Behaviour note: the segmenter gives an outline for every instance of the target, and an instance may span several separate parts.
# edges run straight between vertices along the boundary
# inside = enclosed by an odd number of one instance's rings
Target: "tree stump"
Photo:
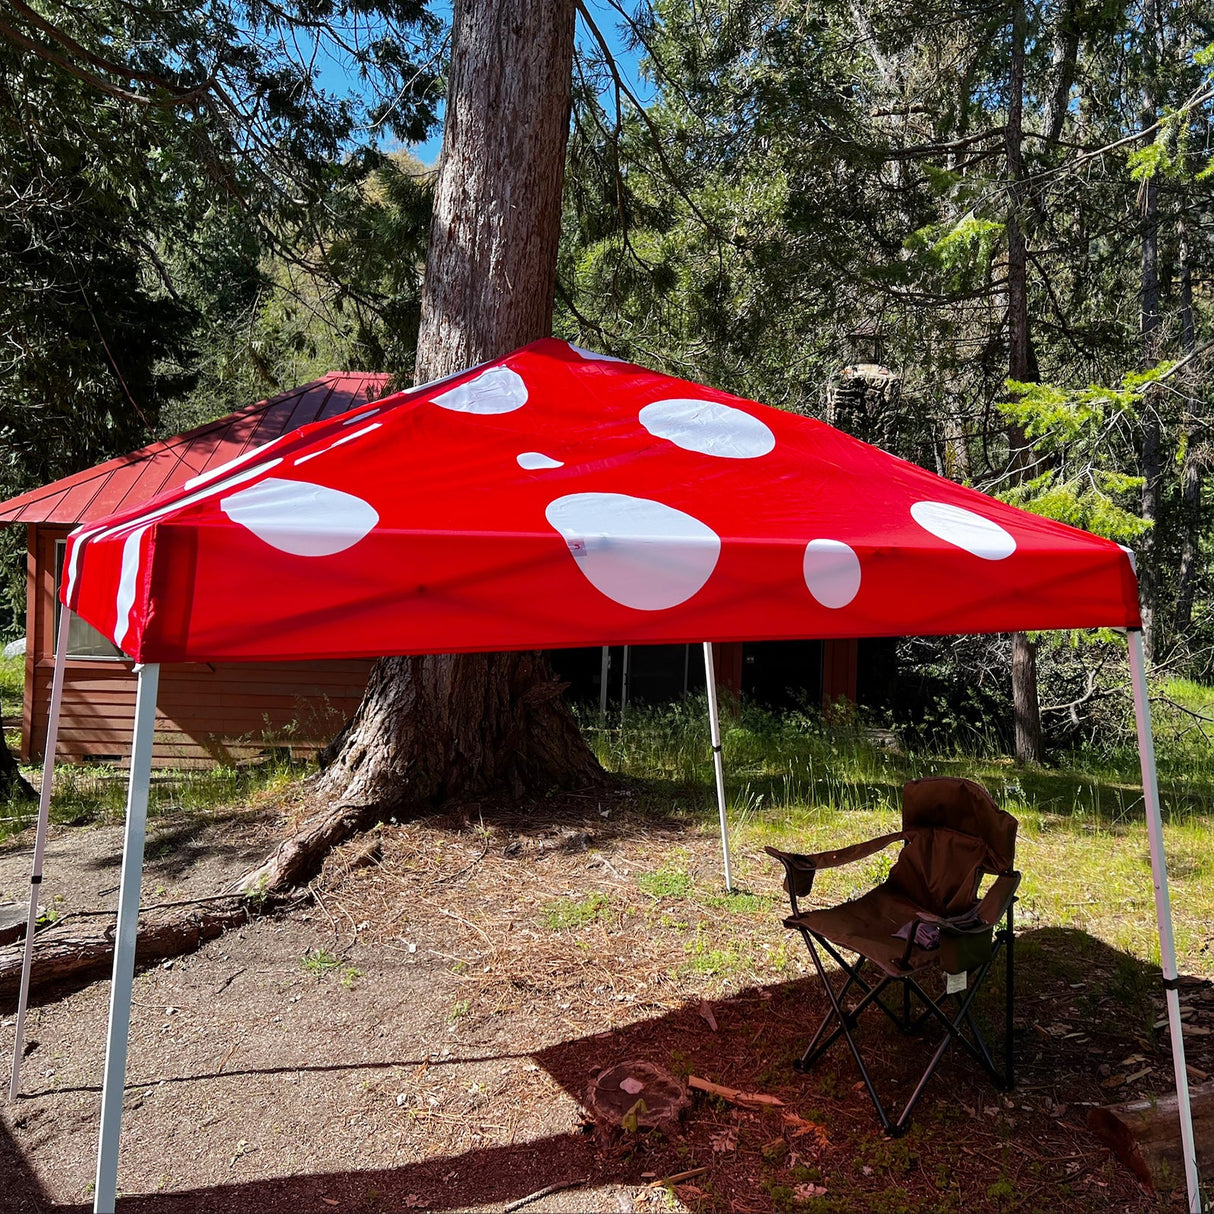
[[[629,1131],[660,1129],[667,1133],[674,1133],[689,1102],[688,1093],[682,1084],[668,1072],[657,1066],[643,1061],[628,1061],[600,1073],[591,1085],[587,1095],[587,1105],[598,1120]]]

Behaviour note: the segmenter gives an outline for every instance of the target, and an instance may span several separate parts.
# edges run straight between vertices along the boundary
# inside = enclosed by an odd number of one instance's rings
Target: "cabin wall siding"
[[[311,754],[331,740],[359,706],[373,661],[368,659],[278,663],[199,663],[162,666],[152,763],[159,767],[241,762],[271,749],[289,749],[293,755]],[[136,681],[130,661],[69,658],[66,665],[57,759],[108,759],[124,763],[129,759],[134,716]],[[21,755],[26,762],[41,760],[45,750],[54,659],[54,542],[68,534],[68,528],[30,525],[27,570],[27,655]]]

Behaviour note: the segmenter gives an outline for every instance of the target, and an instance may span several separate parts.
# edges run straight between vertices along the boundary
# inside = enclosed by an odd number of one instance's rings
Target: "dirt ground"
[[[1178,1193],[1149,1197],[1084,1127],[1087,1105],[1168,1088],[1168,1040],[1152,1030],[1150,995],[1124,991],[1125,960],[1083,933],[1046,929],[1023,933],[1017,1007],[1019,1084],[1011,1097],[996,1093],[961,1054],[945,1060],[904,1139],[884,1138],[842,1043],[806,1077],[791,1069],[826,1002],[799,941],[781,928],[778,877],[766,856],[740,855],[736,867],[748,895],[721,897],[716,840],[696,820],[655,810],[629,788],[591,798],[569,796],[521,807],[464,806],[461,813],[382,827],[382,855],[354,868],[355,845],[330,858],[311,905],[231,931],[197,952],[137,974],[119,1182],[123,1212],[501,1210],[552,1185],[560,1188],[525,1204],[528,1211],[767,1210],[1133,1210],[1182,1208]],[[0,1212],[90,1209],[109,983],[46,994],[31,1013],[22,1097],[0,1116]],[[144,903],[212,894],[258,860],[290,822],[262,812],[215,821],[159,821],[151,831]],[[784,1102],[754,1111],[696,1092],[677,1134],[596,1131],[584,1099],[600,1069],[637,1059]],[[60,829],[48,854],[46,890],[63,892],[67,909],[98,909],[116,901],[118,830]],[[874,1022],[866,1031],[880,1087],[908,1092],[913,1075],[897,1037]],[[1195,1066],[1213,1071],[1214,990],[1196,983],[1185,990]],[[0,889],[17,896],[28,864],[28,836],[0,851]],[[5,1008],[0,1050],[12,1051],[13,1015]]]

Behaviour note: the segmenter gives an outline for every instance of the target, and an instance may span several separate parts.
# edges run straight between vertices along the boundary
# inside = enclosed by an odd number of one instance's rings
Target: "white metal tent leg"
[[[139,668],[122,868],[118,908],[107,1045],[102,1092],[101,1125],[96,1178],[94,1210],[99,1214],[115,1214],[117,1171],[128,1042],[142,872],[159,666],[153,664]]]
[[[712,642],[704,642],[703,646],[710,721],[710,728],[723,856],[726,891],[732,892],[731,860],[728,834],[722,750]]]
[[[608,694],[608,684],[610,661],[610,652],[609,647],[603,645],[601,657],[600,686],[600,728],[606,728],[607,720]]]
[[[43,863],[48,827],[67,645],[71,612],[65,606],[61,610],[56,647],[47,735],[30,883],[30,898],[18,1000],[16,1031],[9,1094],[9,1100],[15,1100],[19,1094],[21,1065],[24,1047],[24,1037],[39,895],[41,891]]]
[[[1145,808],[1160,945],[1161,965],[1164,982],[1178,1101],[1178,1106],[1189,1210],[1195,1214],[1202,1209],[1177,984],[1178,974],[1162,830],[1162,823],[1141,629],[1127,633],[1143,783]]]

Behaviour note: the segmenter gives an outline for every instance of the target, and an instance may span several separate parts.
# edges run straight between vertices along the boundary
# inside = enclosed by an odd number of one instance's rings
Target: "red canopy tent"
[[[64,602],[141,662],[323,657],[633,643],[1007,631],[1140,624],[1136,581],[1127,552],[1106,540],[1021,511],[908,464],[818,422],[546,340],[484,367],[293,432],[172,493],[78,531],[69,542]]]
[[[63,601],[142,665],[118,936],[95,1208],[112,1210],[146,798],[147,733],[154,715],[156,663],[364,656],[618,644],[973,633],[1107,626],[1129,630],[1165,976],[1176,978],[1142,664],[1137,582],[1129,553],[1112,542],[1022,511],[888,455],[821,423],[548,339],[487,364],[295,431],[147,504],[82,528],[69,539]],[[1179,1022],[1172,1032],[1183,1108],[1188,1104]]]

